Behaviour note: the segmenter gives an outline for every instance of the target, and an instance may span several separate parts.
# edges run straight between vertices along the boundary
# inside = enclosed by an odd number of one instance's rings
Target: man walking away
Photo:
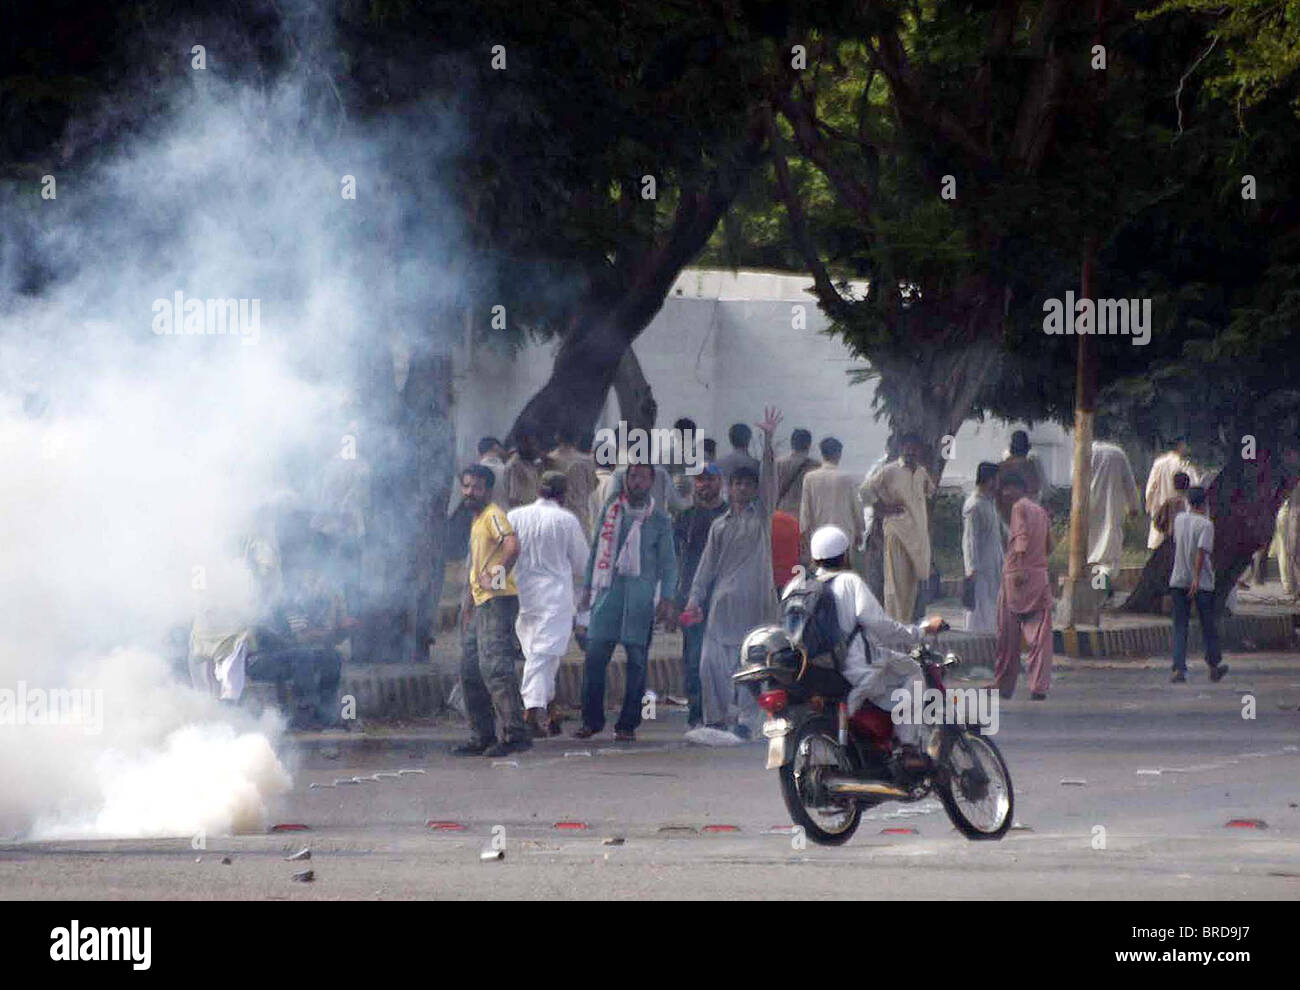
[[[963,599],[966,606],[966,630],[972,632],[995,632],[997,627],[997,601],[1001,582],[1007,532],[993,500],[998,468],[991,461],[978,464],[975,491],[965,500],[962,511],[963,522],[962,547],[966,586],[963,592]]]
[[[564,473],[549,471],[542,475],[538,498],[532,505],[510,510],[507,518],[519,541],[520,551],[514,575],[519,597],[519,612],[515,627],[525,659],[521,689],[527,726],[534,737],[559,734],[561,720],[554,708],[555,683],[560,662],[568,647],[574,619],[574,576],[584,573],[588,557],[587,539],[575,514],[563,507],[567,483]]]
[[[514,508],[532,503],[536,499],[540,476],[540,446],[536,433],[528,428],[519,432],[517,449],[505,466],[506,500],[507,508]]]
[[[1026,495],[1026,483],[1020,475],[1013,472],[999,479],[1003,498],[1011,503],[1011,527],[997,610],[997,661],[993,686],[998,688],[1003,698],[1012,698],[1020,672],[1022,637],[1029,645],[1026,667],[1032,700],[1045,700],[1049,689],[1053,647],[1052,634],[1053,601],[1046,564],[1052,548],[1050,520],[1046,511]]]
[[[1033,502],[1038,502],[1041,497],[1044,481],[1042,470],[1037,458],[1030,455],[1030,443],[1027,432],[1023,430],[1015,430],[1012,434],[1007,455],[999,465],[999,478],[1005,477],[1012,473],[1018,474],[1025,482],[1025,493]],[[1000,496],[998,500],[1002,509],[1004,521],[1009,519],[1010,501]]]
[[[503,509],[490,501],[495,479],[491,469],[482,465],[471,465],[462,472],[462,498],[474,516],[470,534],[469,574],[462,609],[462,643],[461,684],[471,730],[470,741],[453,749],[453,754],[498,757],[530,748],[532,743],[524,723],[522,701],[514,662],[521,652],[514,627],[519,608],[517,588],[510,571],[519,555],[519,542]],[[497,724],[501,734],[498,742]]]
[[[577,436],[573,428],[563,427],[557,430],[558,445],[548,458],[551,469],[564,474],[566,478],[566,491],[563,505],[574,513],[580,524],[586,540],[590,539],[592,513],[590,504],[592,494],[597,488],[599,481],[591,454],[579,451],[576,446]]]
[[[826,437],[818,444],[824,461],[821,467],[808,471],[804,478],[798,522],[806,544],[812,533],[822,526],[833,525],[845,532],[856,546],[860,540],[863,524],[862,503],[851,476],[839,468],[843,445],[836,437]]]
[[[1179,472],[1187,474],[1191,483],[1199,482],[1198,473],[1186,456],[1187,444],[1181,438],[1176,441],[1174,448],[1157,458],[1152,465],[1145,491],[1145,507],[1152,520],[1148,536],[1148,549],[1156,550],[1165,539],[1165,534],[1160,532],[1155,523],[1155,515],[1160,508],[1174,493],[1173,478]]]
[[[1153,524],[1163,539],[1172,535],[1174,521],[1178,515],[1188,509],[1187,494],[1191,486],[1189,474],[1179,471],[1173,477],[1173,494],[1158,507],[1153,518]]]
[[[1206,514],[1206,492],[1199,485],[1188,490],[1188,509],[1177,516],[1173,526],[1174,562],[1170,580],[1170,593],[1173,610],[1173,683],[1185,683],[1187,643],[1191,604],[1194,599],[1201,625],[1210,680],[1217,683],[1229,671],[1228,665],[1222,662],[1214,610],[1214,570],[1212,560],[1215,527]]]
[[[1140,503],[1138,490],[1127,455],[1117,444],[1095,440],[1092,446],[1089,506],[1089,551],[1087,563],[1104,576],[1108,594],[1112,590],[1114,577],[1121,567],[1123,546],[1123,527],[1126,519],[1137,512]]]
[[[506,455],[505,448],[497,438],[490,436],[485,436],[479,440],[477,447],[480,458],[478,463],[490,468],[494,474],[495,482],[492,493],[495,500],[504,497],[504,475]]]
[[[812,435],[807,429],[795,429],[791,435],[791,454],[776,460],[778,489],[777,510],[795,516],[800,513],[804,475],[822,465],[809,455]]]
[[[735,423],[729,428],[728,438],[732,448],[730,452],[719,459],[718,463],[723,472],[724,484],[729,485],[730,478],[737,467],[747,467],[757,474],[761,468],[759,462],[750,454],[748,449],[752,434],[750,427],[743,423]],[[723,497],[728,497],[725,491]]]
[[[706,544],[712,522],[726,511],[727,505],[721,497],[722,470],[715,464],[709,464],[694,479],[694,505],[679,516],[675,526],[675,548],[679,566],[679,577],[675,600],[678,612],[686,608],[692,583]],[[702,621],[682,626],[684,681],[688,702],[688,724],[691,729],[702,724],[700,665],[705,623]]]
[[[899,457],[899,446],[898,437],[891,433],[886,442],[886,450],[869,468],[859,489],[859,497],[863,504],[863,574],[871,592],[878,602],[884,600],[884,554],[883,515],[875,511],[871,498],[872,484],[887,464]]]
[[[930,577],[931,551],[928,526],[928,499],[934,494],[935,484],[919,460],[924,446],[916,434],[910,433],[901,437],[902,458],[886,466],[867,487],[876,511],[884,516],[883,528],[885,556],[885,610],[897,621],[909,624],[914,613],[921,581]]]
[[[775,465],[771,437],[781,418],[779,411],[769,407],[760,426],[763,433],[763,456],[759,472],[742,464],[734,469],[730,479],[730,496],[727,511],[712,524],[690,591],[686,612],[691,620],[700,622],[708,609],[701,659],[703,717],[707,726],[723,729],[733,728],[742,739],[749,737],[757,722],[757,705],[749,690],[737,690],[730,678],[739,665],[739,648],[750,629],[775,619],[777,602],[773,585],[771,515],[776,499]]]
[[[599,529],[589,558],[580,612],[590,608],[589,626],[578,631],[588,637],[584,670],[582,725],[575,733],[576,738],[586,739],[603,730],[606,670],[616,644],[622,643],[626,659],[626,686],[623,706],[615,726],[615,740],[631,742],[640,723],[650,644],[654,621],[671,617],[677,570],[672,530],[668,516],[649,495],[656,475],[651,464],[629,464],[623,492],[609,499],[598,520]],[[655,604],[656,590],[661,597],[657,610]]]

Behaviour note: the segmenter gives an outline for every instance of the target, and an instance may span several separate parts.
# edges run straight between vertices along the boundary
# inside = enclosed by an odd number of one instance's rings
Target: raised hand
[[[760,423],[756,424],[762,431],[770,437],[782,421],[783,416],[777,407],[765,407],[764,418]]]

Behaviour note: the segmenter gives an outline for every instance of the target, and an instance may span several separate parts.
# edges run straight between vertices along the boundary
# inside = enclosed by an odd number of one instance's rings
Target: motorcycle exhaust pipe
[[[822,784],[827,792],[831,794],[855,796],[859,795],[895,798],[909,798],[911,793],[895,786],[877,781],[870,781],[842,774],[828,774],[822,778]]]

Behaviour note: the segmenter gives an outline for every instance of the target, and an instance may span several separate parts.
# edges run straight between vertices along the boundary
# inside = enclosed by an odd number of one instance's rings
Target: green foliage
[[[1145,20],[1173,13],[1191,14],[1207,20],[1211,44],[1206,50],[1207,61],[1218,49],[1219,55],[1207,70],[1209,90],[1216,96],[1237,100],[1247,106],[1259,105],[1280,89],[1292,83],[1300,66],[1300,0],[1166,0],[1154,10],[1138,16]],[[1292,100],[1292,107],[1300,114],[1300,100]]]

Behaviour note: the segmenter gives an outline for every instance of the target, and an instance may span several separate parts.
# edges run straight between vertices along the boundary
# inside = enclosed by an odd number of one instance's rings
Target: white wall
[[[726,430],[734,422],[758,423],[766,403],[780,407],[785,417],[778,434],[778,453],[787,452],[790,430],[801,426],[813,432],[814,446],[823,436],[834,435],[844,443],[843,468],[859,475],[884,451],[888,424],[873,417],[874,382],[851,386],[846,371],[864,364],[842,342],[821,332],[828,324],[810,291],[810,278],[757,272],[734,273],[691,269],[682,273],[659,313],[633,346],[658,403],[658,426],[668,427],[678,417],[689,416],[727,452]],[[504,358],[481,346],[458,353],[455,387],[455,423],[461,464],[476,459],[476,440],[485,434],[504,435],[525,403],[549,376],[555,345],[529,346],[515,359]],[[954,461],[945,469],[944,482],[970,486],[979,460],[1000,461],[1015,424],[992,420],[965,423],[956,436]],[[1071,471],[1070,433],[1054,424],[1040,424],[1028,434],[1052,484],[1068,485]],[[615,426],[619,416],[612,393],[599,426]],[[802,306],[806,329],[791,329],[795,306]]]

